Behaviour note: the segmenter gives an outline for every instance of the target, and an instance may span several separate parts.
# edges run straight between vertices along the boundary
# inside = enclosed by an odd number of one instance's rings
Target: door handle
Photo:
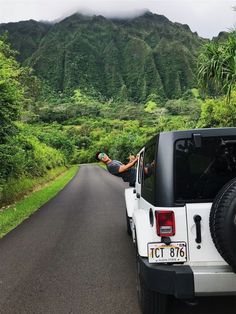
[[[201,234],[201,221],[202,219],[200,215],[195,215],[193,218],[196,225],[196,240],[195,238],[196,243],[201,243],[202,239]]]
[[[140,194],[138,193],[136,193],[136,197],[139,198],[140,198]]]

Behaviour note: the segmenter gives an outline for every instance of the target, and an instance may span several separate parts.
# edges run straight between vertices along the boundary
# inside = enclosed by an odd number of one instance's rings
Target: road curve
[[[140,314],[136,293],[135,264],[135,254],[131,239],[127,236],[126,231],[124,195],[125,184],[118,178],[111,175],[96,165],[82,165],[79,172],[69,184],[54,198],[13,231],[0,240],[0,314],[7,314],[105,314]],[[199,300],[199,306],[189,307],[183,302],[175,300],[170,303],[167,314],[236,314],[235,298],[225,297],[227,298],[203,298]]]

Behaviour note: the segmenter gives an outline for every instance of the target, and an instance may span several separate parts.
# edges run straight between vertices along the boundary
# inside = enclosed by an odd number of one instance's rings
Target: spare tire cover
[[[234,179],[228,182],[220,191],[217,195],[212,205],[210,216],[210,230],[213,241],[217,249],[220,254],[229,265],[233,268],[234,272],[236,272],[236,177]]]

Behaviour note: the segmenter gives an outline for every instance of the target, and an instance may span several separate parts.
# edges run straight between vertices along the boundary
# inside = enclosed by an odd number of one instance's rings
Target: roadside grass
[[[22,200],[8,207],[4,207],[0,209],[0,238],[1,238],[17,226],[43,205],[57,194],[61,190],[65,187],[67,183],[71,180],[79,169],[78,165],[77,165],[70,168],[52,182],[49,183],[41,189],[27,196]]]
[[[95,163],[95,164],[104,169],[107,170],[107,168],[105,164],[101,162],[97,162],[99,163]]]
[[[68,170],[68,167],[64,166],[60,166],[62,167],[57,167],[50,170],[48,170],[46,174],[42,176],[32,178],[23,176],[19,178],[10,178],[3,186],[1,191],[0,192],[0,210],[2,206],[6,206],[20,200],[26,195],[31,193],[41,188],[46,184],[56,178],[64,172]]]

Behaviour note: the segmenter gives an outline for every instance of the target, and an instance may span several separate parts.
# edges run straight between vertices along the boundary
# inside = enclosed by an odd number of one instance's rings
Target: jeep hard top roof
[[[208,128],[196,129],[186,130],[170,131],[160,132],[147,142],[148,146],[149,142],[153,142],[158,137],[162,137],[169,141],[173,142],[179,139],[188,138],[192,138],[194,134],[198,134],[202,136],[202,137],[221,136],[229,136],[236,135],[236,127],[229,127],[225,128]]]
[[[176,162],[175,157],[176,153],[175,142],[188,139],[193,139],[196,148],[201,148],[202,138],[223,137],[235,137],[236,141],[236,127],[231,128],[218,128],[198,129],[178,131],[162,132],[153,137],[145,146],[147,149],[151,146],[156,146],[155,160],[157,165],[156,172],[155,184],[154,188],[156,192],[155,198],[154,205],[159,206],[182,206],[178,201],[176,204],[175,196],[175,192],[176,166]],[[182,169],[183,173],[185,172],[185,169]]]

